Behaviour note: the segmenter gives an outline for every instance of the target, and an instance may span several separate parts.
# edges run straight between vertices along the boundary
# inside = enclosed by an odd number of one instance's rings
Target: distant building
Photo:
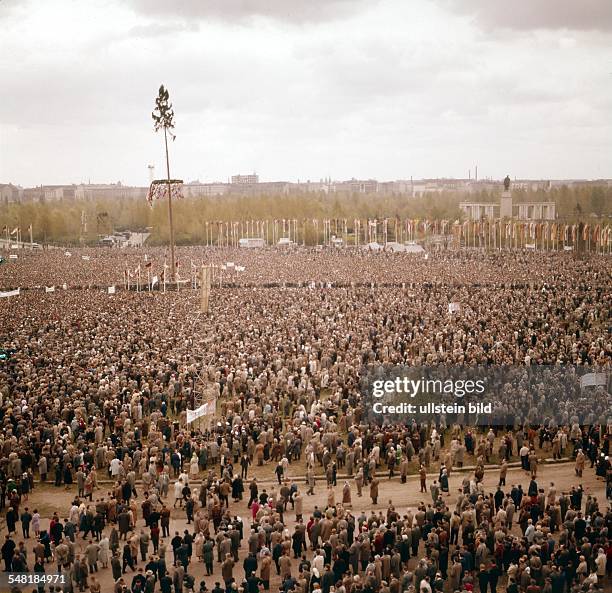
[[[341,182],[334,182],[331,187],[331,191],[339,193],[343,192],[350,193],[359,193],[364,194],[377,193],[378,189],[378,181],[372,179],[366,180],[358,180],[354,178],[350,180]]]
[[[231,177],[231,184],[255,184],[259,183],[259,178],[257,174],[253,173],[254,174],[242,175],[235,175]]]
[[[215,183],[202,183],[196,182],[183,185],[183,195],[190,198],[203,197],[220,196],[228,193],[230,188],[229,184],[217,182]]]
[[[514,206],[517,210],[516,218],[520,220],[555,220],[556,216],[556,202],[526,202],[517,204]]]
[[[513,204],[511,192],[506,190],[502,195],[499,204],[495,203],[461,202],[459,206],[469,220],[478,220],[500,218],[511,218],[521,220],[555,220],[556,216],[556,202],[525,202]]]
[[[22,188],[9,183],[10,184],[0,184],[0,203],[6,203],[18,202],[22,201],[23,195],[23,190]]]
[[[44,199],[47,202],[67,200],[75,200],[76,186],[72,185],[67,186],[61,185],[43,185]]]
[[[243,183],[236,184],[232,183],[229,187],[228,193],[237,195],[256,196],[266,194],[281,194],[285,195],[289,194],[292,184],[286,182],[281,181],[277,182],[267,182],[247,184]]]
[[[77,200],[93,200],[109,198],[114,198],[127,199],[131,198],[138,199],[145,199],[149,188],[143,187],[125,186],[118,182],[115,184],[79,184],[74,191],[74,198]]]
[[[491,219],[496,218],[496,209],[500,207],[494,203],[460,202],[459,207],[466,215],[469,220],[474,220]]]

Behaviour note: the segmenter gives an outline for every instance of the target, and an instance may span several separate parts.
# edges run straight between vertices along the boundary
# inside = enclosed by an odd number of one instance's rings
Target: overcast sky
[[[0,0],[0,181],[24,185],[114,181],[139,185],[148,183],[147,164],[155,164],[157,177],[165,176],[162,135],[153,132],[151,112],[160,83],[168,86],[176,113],[176,140],[171,146],[171,175],[187,180],[226,181],[231,174],[257,172],[262,180],[376,178],[380,180],[431,177],[466,177],[477,163],[480,177],[575,178],[612,177],[612,0],[180,0]]]

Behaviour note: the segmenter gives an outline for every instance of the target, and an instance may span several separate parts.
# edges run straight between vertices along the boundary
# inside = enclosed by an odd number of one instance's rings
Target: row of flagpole
[[[146,259],[144,265],[140,263],[132,270],[127,267],[124,271],[124,280],[123,285],[126,290],[135,290],[136,292],[158,290],[165,292],[169,283],[168,271],[170,267],[164,259],[163,268],[159,273],[153,273],[152,261],[148,261],[148,256],[144,255]],[[213,286],[217,283],[221,288],[225,277],[226,281],[233,281],[240,273],[245,271],[245,267],[230,262],[224,264],[206,264],[210,271],[210,281]],[[179,261],[176,262],[176,289],[180,290],[180,284],[189,284],[194,289],[201,287],[201,272],[204,262],[197,264],[191,259],[190,266],[190,279],[181,279],[179,275]],[[146,282],[144,276],[143,267],[146,272]]]
[[[575,246],[581,239],[588,251],[611,252],[612,230],[609,225],[579,224],[565,224],[554,222],[540,222],[497,220],[464,221],[405,219],[394,218],[374,219],[347,219],[325,218],[321,219],[285,219],[238,221],[206,221],[205,226],[205,246],[238,247],[241,238],[262,238],[265,243],[275,245],[283,238],[294,244],[310,244],[312,239],[317,244],[332,245],[335,240],[342,239],[342,243],[357,246],[369,243],[381,243],[424,240],[436,236],[452,236],[460,246],[468,247],[505,248],[532,248],[547,250],[559,250],[569,246]]]
[[[493,249],[509,248],[514,249],[528,249],[544,251],[557,251],[569,249],[573,250],[580,246],[582,250],[610,254],[612,247],[612,229],[609,225],[575,224],[563,224],[554,222],[494,221],[467,221],[461,224],[453,224],[453,233],[461,246],[467,247]]]
[[[355,246],[371,243],[405,242],[426,240],[436,236],[452,236],[457,246],[493,249],[506,248],[525,248],[556,251],[575,247],[581,242],[584,250],[610,254],[612,247],[612,229],[610,225],[592,224],[570,224],[551,221],[541,222],[498,220],[463,221],[407,219],[392,218],[374,219],[347,218],[299,219],[288,219],[229,221],[205,221],[205,246],[238,247],[242,238],[257,238],[275,246],[283,238],[294,244],[316,244],[331,245],[340,238],[344,245],[351,244]],[[12,229],[5,225],[2,230],[8,247],[13,239],[20,248],[24,246],[21,229],[18,225]],[[151,276],[145,285],[135,274],[140,272],[126,270],[126,284],[133,279],[136,286],[151,286]],[[30,245],[34,246],[32,224],[28,228]],[[162,279],[166,282],[166,272],[169,267],[166,263]],[[178,274],[178,261],[175,268]]]
[[[22,230],[20,226],[15,227],[11,230],[6,224],[2,230],[6,243],[7,247],[9,246],[14,236],[16,244],[21,246],[23,243]],[[33,228],[31,223],[28,227],[29,241],[31,247],[33,244]]]

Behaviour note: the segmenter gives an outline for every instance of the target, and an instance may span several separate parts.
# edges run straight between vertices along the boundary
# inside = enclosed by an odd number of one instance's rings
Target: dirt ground
[[[357,497],[354,481],[349,479],[352,491],[352,511],[356,516],[363,510],[379,509],[385,512],[391,500],[400,514],[408,507],[413,508],[421,501],[427,502],[431,500],[430,494],[419,494],[419,480],[417,476],[409,476],[407,483],[402,485],[398,478],[389,480],[385,477],[380,477],[379,503],[376,507],[372,506],[368,488],[364,488],[364,496]],[[538,484],[547,489],[550,482],[554,482],[558,493],[581,482],[586,494],[596,495],[602,509],[606,509],[604,481],[596,479],[593,470],[587,469],[582,479],[576,478],[573,463],[554,464],[539,467]],[[42,525],[45,529],[53,512],[57,511],[61,518],[65,516],[76,493],[76,487],[72,486],[68,491],[64,486],[57,488],[47,484],[36,488],[24,505],[32,509],[37,508],[43,518]],[[304,496],[304,516],[306,520],[316,505],[320,508],[325,507],[327,500],[327,488],[323,479],[318,479],[314,496]],[[189,570],[196,578],[196,587],[201,580],[205,580],[210,590],[216,581],[221,581],[220,566],[216,562],[214,576],[204,577],[204,565],[194,557]],[[506,491],[509,491],[513,484],[522,484],[526,491],[529,480],[529,475],[518,468],[512,468],[508,471]],[[230,502],[230,510],[245,521],[245,535],[248,534],[251,516],[247,506],[247,498],[237,503]],[[449,482],[450,496],[446,499],[447,505],[454,506],[457,491],[465,474],[452,472]],[[172,536],[176,530],[182,534],[187,527],[184,512],[177,508],[173,512],[170,530]],[[112,591],[113,584],[111,572],[109,568],[100,570],[98,576],[104,592]],[[485,491],[495,491],[498,479],[498,470],[486,470],[484,481]],[[245,536],[239,562],[234,571],[234,578],[241,580],[243,575],[242,564],[247,546]],[[285,516],[285,521],[291,532],[295,524],[295,516],[289,509]],[[344,480],[340,479],[335,489],[337,500],[341,500]],[[255,470],[258,475],[264,473],[269,479],[273,465]],[[80,538],[76,541],[76,553],[82,552],[87,542]],[[277,590],[280,580],[275,575],[271,582],[271,591]],[[105,494],[105,485],[101,485],[94,497]],[[34,542],[31,537],[25,544],[30,553]],[[131,584],[132,574],[129,568],[126,577],[127,585]],[[6,528],[4,522],[0,531],[0,538],[4,539]],[[269,481],[262,487],[273,488],[273,483]],[[140,516],[137,526],[138,530],[144,523]],[[138,502],[142,502],[142,492],[138,491]],[[173,498],[171,493],[168,501],[172,506]],[[171,566],[171,553],[166,563]],[[298,482],[302,490],[303,478]],[[47,571],[53,571],[50,564]],[[18,532],[17,543],[21,540]],[[293,561],[295,565],[297,573],[297,561]],[[145,565],[139,561],[139,566]]]

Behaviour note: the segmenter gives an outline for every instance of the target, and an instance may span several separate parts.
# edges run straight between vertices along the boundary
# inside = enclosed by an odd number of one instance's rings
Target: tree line
[[[418,219],[460,221],[466,219],[458,204],[462,201],[481,202],[498,202],[499,192],[484,191],[474,194],[443,192],[414,198],[406,195],[326,194],[304,194],[245,196],[226,196],[191,198],[172,201],[176,244],[180,245],[201,244],[206,240],[206,223],[221,221],[347,219],[352,226],[353,219]],[[10,229],[20,227],[23,233],[32,224],[34,242],[45,243],[96,245],[101,236],[126,230],[151,232],[150,245],[168,243],[168,219],[166,202],[157,202],[152,207],[144,200],[110,198],[96,201],[67,201],[32,203],[7,203],[0,205],[0,221]],[[529,201],[554,201],[556,205],[558,219],[565,222],[588,222],[612,216],[612,187],[602,186],[562,186],[546,191],[513,190],[513,203]]]

